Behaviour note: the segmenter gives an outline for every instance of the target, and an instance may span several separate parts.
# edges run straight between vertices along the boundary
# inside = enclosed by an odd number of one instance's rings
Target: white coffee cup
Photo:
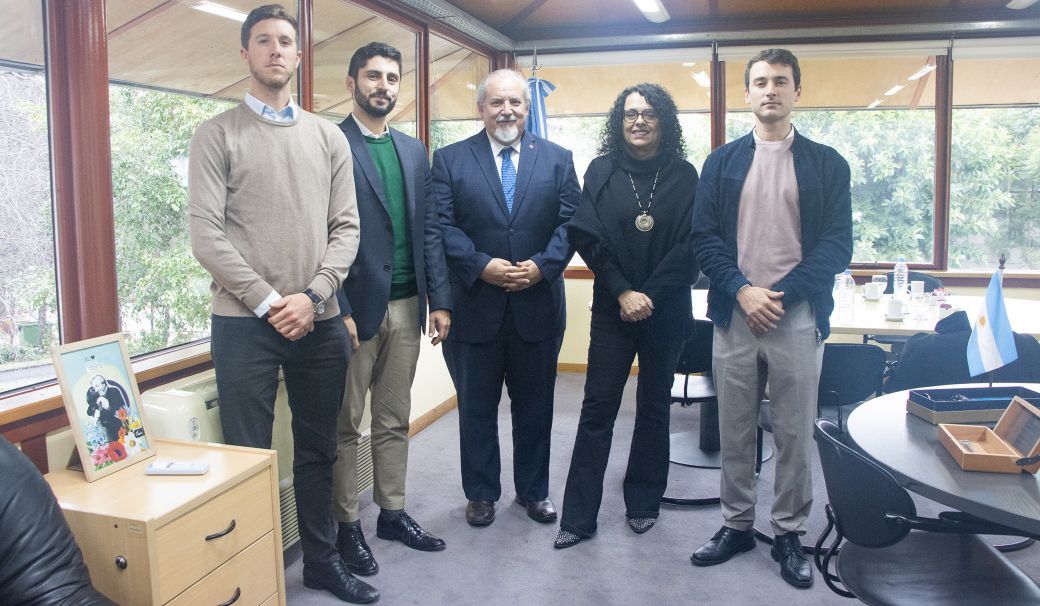
[[[915,280],[910,282],[910,294],[924,294],[924,281],[919,281]]]
[[[904,301],[898,298],[894,298],[889,301],[886,315],[886,319],[896,321],[902,321],[904,314]]]
[[[863,287],[864,293],[864,297],[869,300],[876,300],[880,298],[881,294],[881,286],[877,283],[866,283]]]

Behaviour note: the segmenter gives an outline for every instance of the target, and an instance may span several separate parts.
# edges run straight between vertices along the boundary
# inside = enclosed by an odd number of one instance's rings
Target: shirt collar
[[[362,135],[366,137],[378,139],[389,136],[389,129],[387,126],[383,133],[377,134],[373,132],[367,127],[352,113],[351,117],[357,125]]]
[[[245,95],[245,101],[246,105],[262,118],[280,122],[293,122],[297,117],[300,109],[290,95],[289,102],[285,108],[279,111],[265,104],[247,91]]]
[[[502,150],[506,147],[493,138],[490,134],[485,131],[492,148],[493,154],[495,157],[499,156]],[[521,136],[510,146],[518,158],[521,150],[522,133]]]

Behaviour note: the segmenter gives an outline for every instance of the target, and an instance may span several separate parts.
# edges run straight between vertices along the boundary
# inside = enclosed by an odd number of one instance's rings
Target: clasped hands
[[[648,318],[652,315],[654,308],[652,300],[644,293],[628,289],[623,292],[617,297],[620,305],[620,316],[623,321],[630,322],[634,322],[644,320]]]
[[[775,329],[785,312],[782,298],[785,293],[748,285],[739,290],[736,298],[744,313],[747,325],[754,335],[761,336],[770,330]]]
[[[292,341],[296,341],[302,338],[314,330],[314,305],[310,298],[304,293],[297,293],[279,299],[271,304],[268,314],[268,322],[284,337]]]
[[[530,259],[513,264],[502,258],[493,258],[485,267],[480,276],[482,280],[494,286],[502,288],[508,292],[518,292],[535,285],[544,278],[537,264]]]

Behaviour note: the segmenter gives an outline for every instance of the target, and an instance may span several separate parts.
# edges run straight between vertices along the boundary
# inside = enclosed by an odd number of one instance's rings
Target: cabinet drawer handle
[[[229,606],[237,602],[241,595],[241,591],[240,587],[236,587],[235,593],[229,600],[222,603],[217,606]]]
[[[235,529],[236,525],[236,521],[232,519],[229,525],[225,530],[206,536],[204,540],[208,541],[220,538],[229,534]]]

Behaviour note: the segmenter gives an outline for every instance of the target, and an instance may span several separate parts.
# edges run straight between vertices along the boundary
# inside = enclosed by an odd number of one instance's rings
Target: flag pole
[[[1006,261],[1006,257],[1005,253],[1001,253],[998,259],[998,269],[1001,273],[1001,277],[1004,274],[1002,273],[1005,268]],[[990,389],[993,387],[993,370],[989,370],[987,374]]]

